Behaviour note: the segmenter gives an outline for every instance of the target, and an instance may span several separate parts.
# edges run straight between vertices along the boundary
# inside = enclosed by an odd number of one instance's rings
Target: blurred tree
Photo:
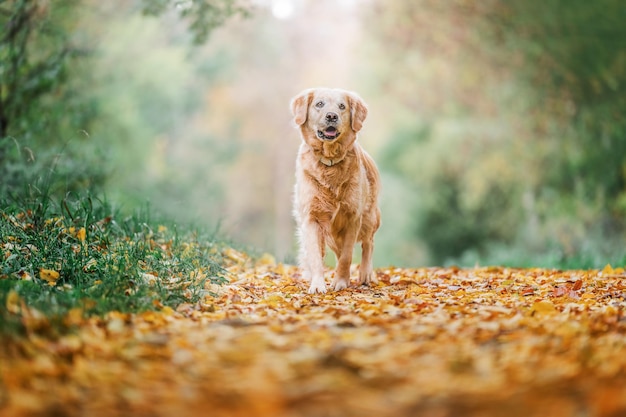
[[[508,74],[489,62],[488,55],[476,32],[477,17],[482,11],[467,13],[461,6],[462,2],[442,2],[423,0],[419,2],[396,2],[381,4],[372,16],[380,23],[376,36],[380,47],[384,49],[385,59],[377,59],[373,65],[374,94],[384,97],[388,114],[394,115],[390,137],[386,139],[380,161],[383,168],[403,177],[416,195],[411,235],[404,238],[426,243],[430,253],[429,263],[441,263],[458,257],[468,250],[485,251],[492,242],[511,242],[515,237],[522,212],[520,208],[523,190],[535,181],[535,176],[525,164],[529,157],[516,143],[524,132],[516,131],[512,135],[508,128],[511,121],[502,103],[511,97]],[[517,154],[514,163],[505,163],[513,154]]]
[[[538,255],[555,243],[568,256],[576,256],[592,235],[598,248],[602,240],[623,242],[624,218],[626,214],[626,118],[626,25],[626,8],[620,0],[539,2],[520,0],[455,0],[448,2],[422,0],[415,2],[378,2],[370,18],[372,43],[385,58],[373,60],[370,69],[374,93],[381,95],[396,128],[387,139],[381,162],[384,168],[404,177],[419,197],[414,208],[416,230],[411,238],[428,243],[433,263],[474,251],[486,256],[497,245],[517,245]]]
[[[622,219],[626,214],[626,133],[626,52],[626,8],[622,0],[601,0],[593,2],[578,0],[535,2],[512,0],[496,2],[486,15],[483,32],[495,47],[495,53],[501,63],[507,63],[517,76],[535,94],[535,132],[538,136],[549,137],[556,142],[549,161],[545,161],[546,185],[584,199],[602,199],[607,210],[606,215],[616,214]]]
[[[247,16],[249,15],[250,6],[245,1],[239,0],[222,0],[218,1],[202,0],[143,0],[143,10],[145,14],[156,16],[164,13],[169,9],[174,8],[178,10],[181,18],[189,20],[189,28],[193,35],[194,42],[199,44],[206,41],[211,31],[224,24],[226,20],[236,15]]]
[[[83,142],[86,137],[84,130],[94,115],[94,108],[81,93],[83,85],[75,80],[73,74],[76,63],[88,55],[87,50],[72,40],[71,33],[76,21],[79,0],[60,0],[53,3],[40,0],[5,0],[0,3],[0,97],[0,170],[2,191],[24,191],[24,187],[33,180],[33,171],[45,164],[45,160],[54,161],[58,152],[67,142],[67,137]],[[61,172],[57,172],[59,180],[71,189],[91,183],[101,183],[101,172],[80,161],[76,147],[65,148],[69,162]]]
[[[65,31],[62,27],[62,21],[49,19],[49,3],[33,0],[2,1],[0,12],[0,21],[3,31],[0,43],[0,139],[24,127],[25,122],[28,118],[28,112],[39,97],[49,92],[63,80],[65,60],[70,50]],[[63,9],[76,1],[66,1],[60,0],[58,8]],[[33,43],[37,46],[37,51],[33,51]]]
[[[37,171],[33,160],[54,160],[61,151],[69,162],[63,168],[57,167],[57,171],[64,170],[60,176],[63,189],[102,185],[106,174],[101,163],[96,144],[88,141],[92,125],[101,115],[102,106],[92,92],[94,83],[93,58],[97,49],[94,40],[85,38],[85,32],[78,33],[81,13],[98,3],[90,0],[0,0],[0,127],[0,173],[3,189],[16,191],[22,188],[26,180],[25,171]],[[141,1],[143,11],[151,15],[163,14],[171,10],[189,22],[189,29],[197,43],[204,41],[212,30],[231,16],[245,13],[246,8],[235,0],[205,1]],[[91,22],[100,26],[104,22]]]

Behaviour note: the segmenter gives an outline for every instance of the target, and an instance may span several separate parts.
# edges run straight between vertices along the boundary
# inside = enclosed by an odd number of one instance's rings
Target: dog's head
[[[352,136],[361,129],[368,112],[366,105],[360,97],[355,93],[339,89],[317,88],[304,90],[291,100],[291,109],[294,116],[294,122],[303,129],[303,132],[308,131],[307,138],[313,136],[323,142],[334,142],[345,136]]]

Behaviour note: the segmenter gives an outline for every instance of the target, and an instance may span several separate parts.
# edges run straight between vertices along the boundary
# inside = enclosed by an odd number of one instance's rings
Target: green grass
[[[112,210],[108,203],[87,195],[56,200],[43,192],[36,192],[18,201],[0,201],[0,334],[12,334],[25,331],[20,315],[8,312],[7,297],[15,292],[26,305],[39,311],[53,323],[62,325],[62,318],[71,310],[75,309],[85,316],[104,314],[109,311],[136,312],[168,306],[173,308],[184,302],[196,303],[205,293],[206,280],[217,283],[223,282],[220,245],[209,235],[187,229],[182,231],[174,225],[152,220],[148,209],[126,216]],[[50,280],[42,279],[42,270],[54,271]]]

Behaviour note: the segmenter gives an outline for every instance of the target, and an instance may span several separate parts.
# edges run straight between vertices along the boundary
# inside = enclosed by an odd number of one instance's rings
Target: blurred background
[[[384,221],[376,239],[375,266],[401,266],[501,264],[517,266],[594,267],[625,258],[626,160],[626,6],[622,0],[448,0],[214,0],[0,0],[0,156],[1,192],[17,200],[48,180],[51,194],[67,195],[87,190],[110,201],[122,214],[144,206],[178,222],[212,228],[255,251],[273,253],[279,261],[294,262],[295,245],[291,203],[298,135],[291,123],[289,99],[305,87],[324,86],[356,90],[367,102],[371,111],[358,140],[378,162],[384,187],[380,201]]]

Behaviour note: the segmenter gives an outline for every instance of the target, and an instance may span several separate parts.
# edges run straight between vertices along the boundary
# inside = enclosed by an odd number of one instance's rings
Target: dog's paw
[[[347,279],[338,279],[336,276],[331,283],[331,286],[334,291],[339,291],[344,289],[348,287],[349,280]]]
[[[373,271],[369,271],[365,272],[360,272],[359,275],[358,281],[358,285],[364,285],[368,286],[371,284],[375,284],[379,283]]]
[[[310,294],[320,293],[321,294],[326,293],[326,288],[325,284],[323,280],[312,280],[308,292]]]

